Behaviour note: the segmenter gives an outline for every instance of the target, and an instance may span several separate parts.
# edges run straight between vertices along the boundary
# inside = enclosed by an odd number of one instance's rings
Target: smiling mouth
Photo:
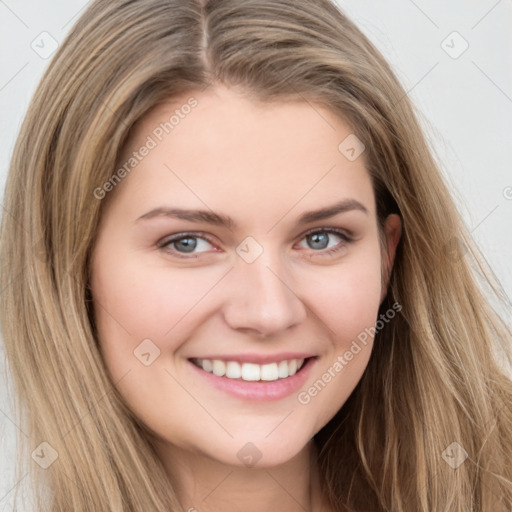
[[[266,364],[244,363],[240,363],[236,361],[229,361],[192,358],[191,362],[206,372],[211,373],[219,377],[225,377],[229,379],[254,382],[257,381],[265,381],[263,382],[282,380],[295,375],[304,365],[311,358],[303,359],[290,359]]]

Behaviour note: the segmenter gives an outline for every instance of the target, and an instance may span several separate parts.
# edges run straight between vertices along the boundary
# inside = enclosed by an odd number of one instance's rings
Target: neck
[[[201,453],[194,453],[169,444],[157,441],[157,449],[183,510],[189,512],[233,512],[241,510],[245,512],[261,512],[269,510],[280,510],[284,512],[323,512],[329,510],[324,496],[322,496],[317,464],[317,450],[312,440],[291,460],[278,466],[265,468],[226,465]]]

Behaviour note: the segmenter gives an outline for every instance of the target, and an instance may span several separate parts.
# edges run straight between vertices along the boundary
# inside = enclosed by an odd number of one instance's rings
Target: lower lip
[[[226,377],[220,377],[204,370],[190,361],[188,361],[195,371],[210,384],[224,392],[241,399],[255,401],[266,401],[277,400],[286,397],[299,390],[304,383],[316,361],[316,357],[311,357],[306,360],[300,370],[292,376],[274,381],[247,381],[231,379]]]

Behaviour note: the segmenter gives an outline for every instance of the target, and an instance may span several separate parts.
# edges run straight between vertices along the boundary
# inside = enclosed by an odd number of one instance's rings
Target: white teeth
[[[226,364],[226,377],[234,379],[240,378],[242,376],[242,372],[240,364],[237,362],[231,361]],[[204,368],[204,363],[203,365],[203,370]]]
[[[241,367],[241,376],[242,380],[251,381],[256,381],[260,380],[260,365],[251,363],[244,363]]]
[[[279,378],[284,378],[288,377],[288,365],[287,361],[280,361],[278,365],[278,374]]]
[[[295,374],[304,365],[304,359],[294,359],[260,365],[253,363],[245,363],[241,364],[235,361],[210,360],[206,359],[195,359],[196,364],[204,370],[215,375],[220,377],[224,376],[231,379],[240,379],[246,381],[273,381],[286,378]]]
[[[266,364],[261,366],[261,380],[269,381],[273,381],[278,379],[278,370],[277,363],[272,363],[270,364]]]
[[[224,376],[226,372],[226,366],[224,362],[220,360],[214,360],[212,361],[213,369],[213,374],[217,376]]]

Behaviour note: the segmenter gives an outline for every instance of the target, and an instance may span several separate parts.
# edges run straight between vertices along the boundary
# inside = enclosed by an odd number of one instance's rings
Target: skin
[[[199,102],[111,192],[100,224],[91,264],[91,288],[102,353],[115,384],[133,412],[152,432],[158,452],[185,511],[193,508],[199,511],[330,510],[320,492],[313,437],[343,405],[367,368],[373,339],[307,404],[298,403],[297,392],[278,400],[254,402],[233,397],[207,384],[190,366],[188,359],[212,354],[306,352],[317,356],[303,389],[307,391],[366,328],[375,325],[400,235],[400,218],[391,214],[386,222],[387,247],[383,252],[379,243],[374,193],[363,155],[350,162],[337,147],[353,130],[326,108],[304,102],[256,103],[230,88],[212,87],[193,95]],[[238,225],[234,229],[163,216],[137,221],[140,216],[159,206],[209,210],[231,216]],[[190,93],[155,108],[138,123],[124,151],[124,160],[141,147],[155,128],[189,99]],[[357,209],[299,226],[296,219],[304,212],[325,207],[346,198],[355,199],[367,208],[367,214]],[[192,255],[179,243],[157,246],[174,235],[190,231],[210,234],[212,242],[200,238]],[[161,355],[149,366],[142,365],[133,352],[145,338],[158,346]],[[235,250],[250,235],[264,250],[250,265]],[[250,441],[262,455],[255,467],[247,467],[236,454]],[[317,227],[325,246],[315,244],[304,232]],[[341,229],[353,236],[351,243],[324,230]],[[335,246],[342,249],[329,255],[326,251]]]

